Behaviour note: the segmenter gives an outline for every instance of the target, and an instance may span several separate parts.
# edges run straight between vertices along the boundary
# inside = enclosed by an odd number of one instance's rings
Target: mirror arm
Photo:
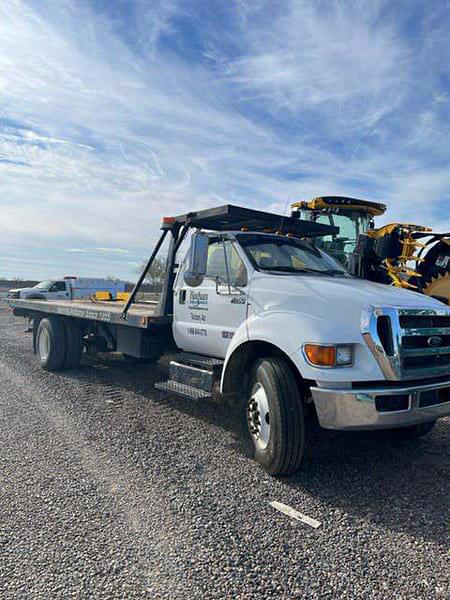
[[[227,294],[224,294],[220,292],[220,286],[219,288],[221,281],[220,276],[216,276],[214,280],[215,280],[216,288],[216,293],[219,295],[232,295],[232,291],[236,291],[239,295],[243,295],[246,293],[239,286],[232,284],[230,284],[227,286],[229,290]]]

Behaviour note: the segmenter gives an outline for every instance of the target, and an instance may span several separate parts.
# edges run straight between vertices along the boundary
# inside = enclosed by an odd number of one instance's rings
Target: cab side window
[[[50,287],[49,291],[51,292],[66,291],[66,283],[64,282],[56,282]]]
[[[217,240],[211,239],[208,249],[207,269],[206,276],[215,280],[217,279],[221,282],[226,284],[228,282],[227,265],[230,279],[230,284],[237,287],[242,287],[246,285],[247,281],[247,272],[244,264],[234,246],[230,240]]]

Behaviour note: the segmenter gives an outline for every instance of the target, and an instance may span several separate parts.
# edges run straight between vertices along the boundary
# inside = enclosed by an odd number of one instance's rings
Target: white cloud
[[[67,249],[67,252],[86,254],[98,254],[102,255],[117,254],[129,254],[130,252],[129,250],[122,248],[107,248],[99,247],[97,248],[71,248]]]
[[[399,38],[396,28],[389,18],[383,17],[379,3],[327,2],[295,2],[279,3],[276,13],[267,20],[270,3],[260,3],[258,11],[252,11],[252,21],[248,17],[248,6],[244,5],[244,29],[242,37],[247,42],[242,55],[229,64],[226,74],[243,94],[253,92],[256,97],[265,102],[269,111],[288,110],[291,119],[302,113],[318,107],[326,114],[333,110],[333,117],[347,126],[372,126],[384,115],[393,110],[402,94],[402,83],[408,78],[410,49],[404,39]],[[252,27],[255,22],[261,26]]]

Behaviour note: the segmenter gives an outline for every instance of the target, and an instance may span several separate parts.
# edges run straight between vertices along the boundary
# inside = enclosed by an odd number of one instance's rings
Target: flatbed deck
[[[53,314],[84,319],[129,326],[143,329],[147,329],[156,324],[165,324],[171,322],[171,317],[158,314],[158,302],[135,303],[130,306],[125,321],[121,315],[125,304],[112,301],[68,300],[36,300],[12,299],[7,301],[8,305],[12,308],[15,315],[20,316],[32,316],[37,313],[46,314]]]

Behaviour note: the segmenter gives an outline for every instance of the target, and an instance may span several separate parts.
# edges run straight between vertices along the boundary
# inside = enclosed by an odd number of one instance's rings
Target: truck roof
[[[166,217],[163,221],[163,228],[169,228],[175,225],[183,225],[215,231],[234,231],[238,230],[262,232],[272,232],[279,231],[305,237],[311,237],[338,234],[339,228],[324,224],[300,219],[290,216],[285,216],[274,213],[256,210],[238,206],[227,204],[218,207],[192,212],[172,217]]]

